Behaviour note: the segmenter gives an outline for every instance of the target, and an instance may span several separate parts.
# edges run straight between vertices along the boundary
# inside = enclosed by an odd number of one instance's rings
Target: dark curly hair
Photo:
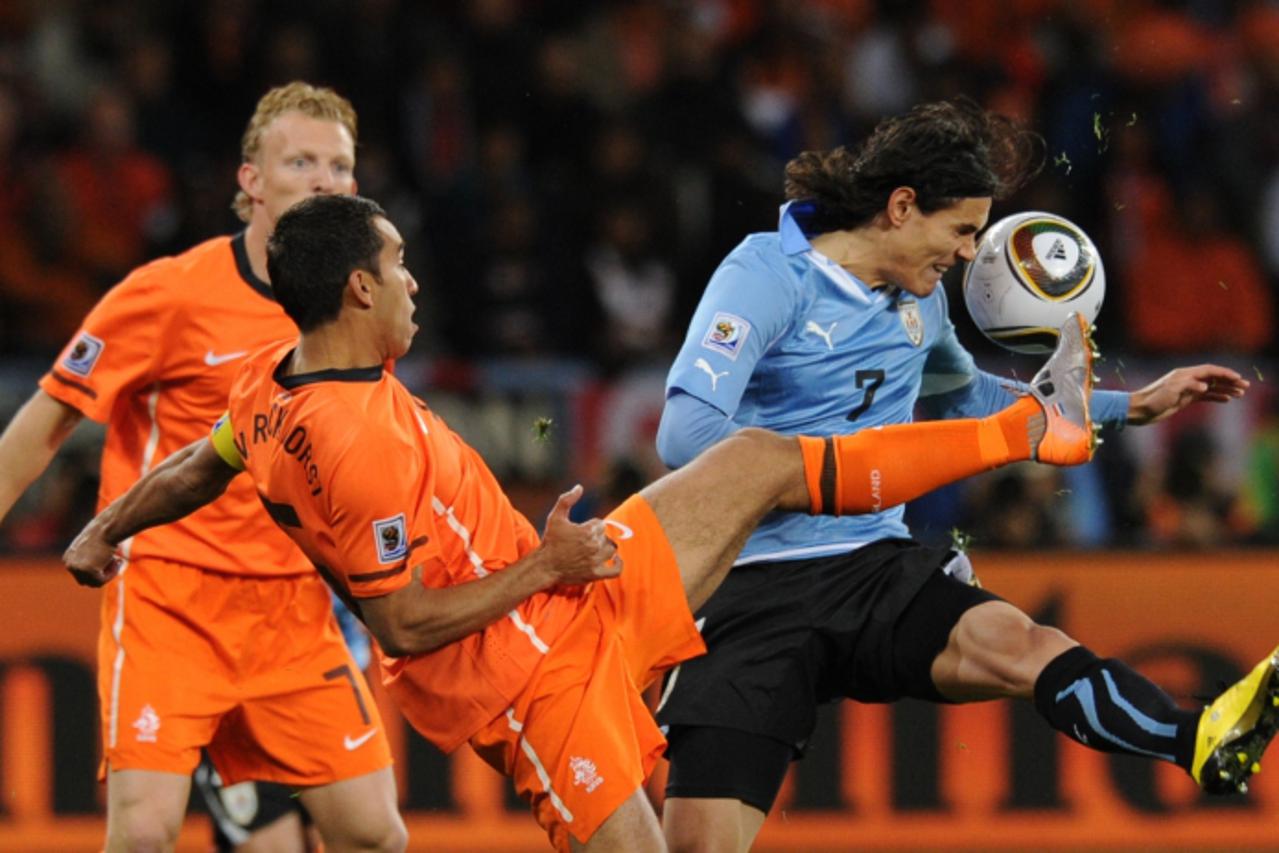
[[[377,203],[363,197],[339,195],[316,195],[295,204],[280,218],[267,244],[267,267],[272,288],[277,301],[302,332],[308,332],[339,317],[347,277],[356,269],[368,271],[376,277],[379,271],[378,257],[383,247],[383,238],[375,223],[376,218],[387,215]]]
[[[804,151],[785,166],[785,198],[810,201],[811,207],[802,225],[811,234],[861,227],[885,207],[889,195],[900,186],[914,188],[918,207],[928,214],[966,198],[983,197],[1004,198],[1030,180],[1043,167],[1043,139],[1008,117],[986,111],[968,97],[919,105],[904,114],[881,121],[859,148],[852,150],[842,146],[827,152]]]

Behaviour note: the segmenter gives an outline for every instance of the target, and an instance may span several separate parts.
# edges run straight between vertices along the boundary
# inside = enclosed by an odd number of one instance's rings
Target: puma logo
[[[716,390],[718,379],[728,375],[728,371],[717,373],[713,370],[709,363],[703,358],[698,358],[695,362],[694,366],[703,371],[711,378],[712,392]]]
[[[831,323],[828,329],[824,329],[814,321],[810,320],[805,327],[805,332],[810,332],[818,336],[824,340],[829,350],[833,350],[832,333],[837,324],[837,321]]]

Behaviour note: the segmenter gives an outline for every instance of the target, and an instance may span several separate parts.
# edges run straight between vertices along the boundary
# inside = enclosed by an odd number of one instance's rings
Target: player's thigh
[[[689,464],[648,485],[641,493],[656,514],[676,556],[692,609],[698,608],[714,590],[765,513],[775,508],[789,488],[806,496],[802,456],[794,440],[756,429],[745,429],[718,443]]]
[[[237,677],[233,663],[237,646],[250,640],[238,625],[211,632],[208,628],[234,597],[235,583],[186,566],[155,560],[141,560],[127,568],[104,592],[98,648],[98,678],[104,759],[107,769],[158,771],[187,776],[199,762],[199,750],[211,740],[221,719],[237,702]]]
[[[989,603],[1002,601],[992,592],[958,581],[943,571],[953,555],[948,552],[903,540],[882,543],[878,548],[882,562],[879,568],[887,570],[884,588],[873,596],[860,632],[840,636],[850,659],[837,695],[865,702],[888,702],[907,697],[934,702],[957,701],[957,697],[938,688],[949,681],[936,662],[945,658],[957,626],[967,613]]]
[[[615,622],[608,618],[608,608],[591,606],[562,633],[511,708],[476,733],[469,742],[483,760],[512,779],[516,792],[526,801],[556,850],[570,850],[570,838],[585,845],[640,788],[665,749],[665,741],[630,673],[631,667]]]
[[[659,823],[643,789],[638,787],[596,830],[585,843],[569,836],[570,850],[588,853],[601,853],[624,850],[639,853],[646,851],[660,853],[666,849]]]
[[[695,614],[708,654],[685,661],[667,674],[657,712],[658,722],[670,731],[672,744],[667,753],[669,758],[689,731],[707,729],[753,732],[793,745],[806,741],[816,724],[817,682],[831,666],[826,650],[831,647],[816,633],[811,613],[814,601],[843,594],[823,582],[826,577],[849,578],[849,574],[835,575],[839,562],[833,559],[750,564],[734,568],[714,596]]]
[[[619,576],[593,586],[591,604],[601,621],[601,630],[618,636],[633,681],[643,689],[661,673],[680,662],[704,653],[705,649],[681,585],[682,572],[659,520],[643,497],[633,495],[606,516],[604,523],[615,540],[624,569]]]
[[[178,835],[189,798],[190,780],[189,775],[147,770],[112,770],[107,775],[107,852],[144,848],[150,845],[171,845]]]
[[[407,842],[407,833],[396,806],[396,786],[392,769],[387,767],[368,774],[302,790],[299,795],[328,849],[333,850],[359,849],[386,850],[403,850]]]
[[[670,762],[663,818],[665,836],[672,850],[693,851],[735,851],[748,849],[773,804],[796,751],[791,744],[771,737],[728,728],[704,726],[672,728],[667,753]]]
[[[239,708],[224,720],[208,750],[224,782],[233,783],[247,779],[275,782],[296,787],[312,787],[358,777],[391,765],[391,757],[383,723],[364,676],[360,673],[326,610],[320,631],[305,635],[306,626],[283,626],[271,634],[264,633],[262,657],[255,662],[252,678],[240,687],[244,698]]]

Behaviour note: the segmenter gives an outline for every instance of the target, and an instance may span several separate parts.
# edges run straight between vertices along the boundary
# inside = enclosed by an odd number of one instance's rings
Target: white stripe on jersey
[[[437,515],[443,517],[449,527],[459,538],[462,542],[469,560],[477,577],[482,578],[491,574],[483,565],[483,559],[471,548],[471,532],[457,519],[451,507],[446,507],[436,496],[432,496],[432,506]],[[549,651],[549,647],[538,635],[534,627],[524,621],[516,609],[512,609],[507,615],[520,632],[526,635],[531,643],[540,653],[545,654]]]

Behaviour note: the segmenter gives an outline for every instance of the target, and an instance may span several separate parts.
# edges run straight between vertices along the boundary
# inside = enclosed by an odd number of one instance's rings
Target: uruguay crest
[[[919,347],[922,343],[924,335],[924,325],[918,302],[912,299],[908,301],[898,300],[898,311],[901,322],[912,345]]]

